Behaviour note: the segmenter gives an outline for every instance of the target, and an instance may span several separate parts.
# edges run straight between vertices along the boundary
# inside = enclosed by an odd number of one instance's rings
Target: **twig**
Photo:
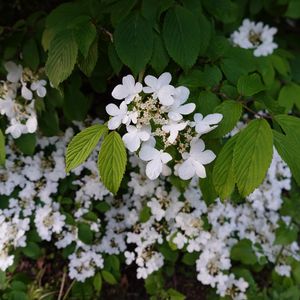
[[[75,281],[74,279],[68,288],[63,298],[62,299],[62,300],[66,300],[68,295],[73,287],[74,283],[75,285]]]
[[[61,284],[59,293],[58,298],[58,300],[61,300],[62,298],[65,284],[66,276],[66,270],[64,270],[64,271]]]

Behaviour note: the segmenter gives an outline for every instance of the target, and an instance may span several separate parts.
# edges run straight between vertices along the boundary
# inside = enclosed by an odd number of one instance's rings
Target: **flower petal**
[[[161,74],[159,78],[158,77],[159,85],[160,88],[166,85],[169,85],[172,79],[172,77],[170,73],[168,72],[164,72],[166,73]]]
[[[185,161],[180,165],[179,166],[177,170],[178,171],[178,175],[181,179],[186,180],[188,180],[192,178],[195,174],[195,169],[190,159],[189,159]]]
[[[153,180],[158,178],[162,171],[163,165],[159,158],[152,160],[147,164],[146,169],[146,174],[149,179]]]
[[[128,89],[126,86],[120,84],[118,85],[113,89],[112,93],[112,97],[119,100],[125,99],[128,95],[129,94]]]
[[[200,156],[202,152],[205,148],[205,144],[203,140],[201,139],[196,139],[198,140],[193,140],[191,143],[191,148],[190,153],[192,156],[197,157],[199,154]]]
[[[222,120],[223,116],[222,114],[218,113],[213,113],[215,114],[210,114],[204,117],[203,121],[204,121],[210,124],[210,125],[217,124]]]
[[[197,161],[193,161],[193,163],[197,176],[201,178],[206,178],[206,172],[205,168],[201,163]]]
[[[174,98],[172,97],[174,93],[175,89],[173,86],[169,85],[163,87],[159,90],[158,95],[159,100],[162,105],[169,106],[173,104],[174,102]]]
[[[21,93],[22,97],[27,100],[31,100],[33,96],[32,91],[26,87],[25,83],[23,86],[22,84]]]
[[[208,164],[213,161],[216,157],[216,155],[210,150],[206,150],[201,153],[201,154],[197,156],[197,161],[204,165]]]
[[[152,147],[147,145],[143,145],[139,153],[139,157],[143,160],[145,161],[149,161],[154,159],[158,157],[159,151],[156,149]]]
[[[111,118],[108,122],[108,128],[111,130],[113,130],[119,127],[122,122],[122,116],[115,116]]]
[[[106,108],[106,112],[111,116],[116,116],[120,114],[120,111],[118,107],[114,104],[111,103],[107,105]]]
[[[196,106],[194,103],[189,103],[184,105],[183,105],[179,107],[177,111],[181,114],[186,115],[190,114],[191,113],[195,110]]]
[[[132,132],[134,133],[126,133],[122,138],[126,147],[129,151],[133,152],[137,151],[140,146],[140,140],[136,134],[136,133]]]
[[[145,82],[147,86],[151,88],[151,90],[148,88],[147,90],[149,91],[146,93],[150,93],[157,90],[158,86],[157,85],[157,80],[158,82],[157,78],[151,75],[147,75],[144,80],[144,82]],[[145,93],[146,91],[145,92],[146,87],[145,86],[144,91]]]

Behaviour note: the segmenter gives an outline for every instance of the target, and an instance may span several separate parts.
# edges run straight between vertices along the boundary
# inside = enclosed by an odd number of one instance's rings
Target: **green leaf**
[[[119,188],[125,171],[127,160],[126,150],[123,142],[120,136],[117,132],[113,131],[108,135],[105,138],[103,142],[99,153],[98,162],[99,173],[102,181],[108,190],[110,190],[113,194],[117,193]]]
[[[160,35],[156,34],[154,38],[154,47],[152,56],[150,62],[150,64],[157,73],[161,73],[167,66],[169,62],[169,57],[164,45],[162,39]]]
[[[234,148],[233,159],[233,163],[235,178],[239,191],[242,196],[246,196],[253,191],[256,187],[262,183],[272,159],[273,147],[273,134],[268,122],[263,119],[257,119],[250,122],[245,129],[240,132]]]
[[[91,99],[87,97],[82,92],[79,87],[79,84],[78,84],[75,79],[71,84],[68,84],[65,90],[63,109],[64,115],[68,120],[73,121],[73,120],[82,121],[86,118],[90,104],[91,104]]]
[[[242,75],[239,79],[237,84],[237,88],[239,93],[244,96],[251,96],[265,89],[260,77],[257,73],[253,73],[255,74],[247,75]]]
[[[0,131],[0,165],[5,165],[6,154],[5,143],[5,136],[3,134],[1,129]]]
[[[48,57],[46,64],[46,72],[49,79],[55,88],[62,82],[69,77],[72,72],[76,62],[77,57],[78,47],[76,41],[74,37],[73,31],[69,30],[65,30],[57,34],[51,41],[49,50]]]
[[[286,77],[289,75],[290,71],[290,66],[287,60],[279,55],[273,54],[271,56],[272,63],[274,68],[275,68],[278,73],[285,77]]]
[[[199,95],[197,100],[195,101],[196,103],[197,108],[196,109],[197,112],[201,112],[204,115],[206,115],[214,112],[215,108],[220,104],[220,99],[213,93],[209,91],[201,91]]]
[[[220,138],[222,137],[233,129],[240,118],[242,113],[242,105],[238,102],[231,100],[226,100],[216,107],[214,111],[216,113],[221,113],[223,116],[223,118],[216,129],[214,129],[210,134],[209,132],[209,137],[216,138]]]
[[[102,135],[103,135],[107,132],[107,128],[105,125],[97,124],[92,126],[85,129],[73,137],[71,141],[68,145],[66,152],[66,172],[69,172],[70,170],[75,168],[84,162],[88,157],[94,149],[98,143]]]
[[[153,31],[151,26],[149,22],[145,19],[138,13],[133,13],[128,17],[118,24],[114,34],[114,41],[117,53],[121,60],[126,65],[136,74],[144,69],[146,65],[149,61],[152,55],[153,45]]]
[[[28,257],[34,259],[35,259],[39,258],[42,254],[41,247],[40,249],[39,245],[33,242],[27,242],[27,243],[26,247],[22,248],[22,252]]]
[[[86,57],[80,54],[78,58],[78,66],[83,73],[88,77],[91,76],[92,73],[96,65],[98,58],[98,39],[95,39],[89,49]]]
[[[285,245],[285,246],[290,244],[297,240],[298,234],[298,229],[296,226],[292,225],[287,225],[286,223],[282,222],[278,228],[276,230],[276,238],[274,244]]]
[[[91,23],[90,18],[86,16],[81,16],[79,20],[75,23],[73,28],[74,32],[74,36],[76,40],[78,47],[79,50],[85,59],[88,55],[89,54],[89,50],[94,41],[95,41],[97,33],[95,25]]]
[[[24,65],[30,68],[31,70],[36,71],[39,65],[40,61],[39,55],[39,51],[37,45],[37,44],[34,38],[29,38],[25,43],[23,47],[23,52],[22,50]]]
[[[234,1],[228,0],[204,0],[203,2],[204,6],[209,12],[211,14],[218,20],[226,24],[227,23],[231,23],[235,21],[238,17],[239,16],[238,9],[239,8],[237,3],[234,3]]]
[[[18,148],[26,155],[33,155],[35,150],[36,142],[36,134],[34,133],[30,133],[28,134],[24,134],[19,138],[14,140]]]
[[[89,245],[92,244],[94,238],[94,234],[89,225],[86,223],[80,222],[82,223],[79,223],[77,227],[78,227],[78,238],[84,243]]]
[[[226,199],[230,196],[233,191],[235,184],[234,172],[233,165],[233,153],[237,139],[239,134],[238,134],[228,140],[226,144],[224,145],[215,162],[213,172],[213,181],[215,188],[216,192],[220,195],[221,199]]]
[[[208,176],[207,177],[200,180],[199,181],[200,190],[201,190],[203,198],[204,199],[206,203],[213,203],[217,197],[217,195],[213,182],[212,174],[208,174]]]
[[[246,239],[242,239],[236,244],[232,247],[231,252],[231,258],[234,260],[239,261],[246,265],[253,265],[257,262],[257,258],[252,248],[252,244],[250,240]]]
[[[188,10],[180,6],[176,6],[175,8],[169,9],[165,17],[163,27],[163,38],[168,52],[175,62],[185,69],[189,68],[195,63],[200,51],[202,46],[201,35],[202,34],[200,28],[199,23],[195,15]]]
[[[113,285],[117,284],[117,280],[116,279],[113,275],[113,274],[105,270],[102,270],[101,272],[102,278],[103,276],[104,281],[112,285]]]
[[[222,55],[225,56],[222,60],[221,68],[229,82],[236,84],[238,80],[242,75],[246,75],[250,72],[252,72],[256,69],[254,56],[252,52],[239,48],[235,47],[231,48]]]
[[[274,137],[274,143],[277,150],[280,155],[284,161],[288,164],[295,179],[300,186],[300,159],[299,155],[300,143],[300,119],[292,116],[282,115],[278,115],[274,118],[279,124],[285,133],[285,135],[280,133],[276,131],[273,131]]]
[[[59,121],[57,112],[53,109],[46,109],[48,110],[42,112],[38,117],[38,121],[39,127],[44,135],[47,136],[51,136],[58,135],[60,129],[59,126]]]
[[[186,298],[186,296],[176,290],[172,288],[169,288],[167,291],[170,300],[185,300]]]
[[[285,112],[287,112],[287,113],[292,109],[295,104],[299,110],[300,106],[300,86],[297,84],[293,83],[289,83],[281,88],[278,98],[278,102],[281,106],[285,107]]]
[[[111,42],[108,46],[108,57],[111,65],[115,74],[119,74],[123,66],[123,64],[119,57],[118,56],[114,46]]]
[[[94,277],[93,281],[93,285],[97,293],[100,293],[102,289],[102,277],[100,273],[98,271]]]
[[[144,223],[148,221],[150,219],[151,215],[151,209],[147,206],[146,206],[140,211],[139,218],[140,222]]]
[[[296,19],[300,18],[300,2],[297,0],[290,0],[288,6],[286,13],[285,11],[285,16],[289,18]]]

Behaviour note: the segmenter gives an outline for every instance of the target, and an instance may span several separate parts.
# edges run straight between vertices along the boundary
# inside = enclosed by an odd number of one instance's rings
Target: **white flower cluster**
[[[8,71],[6,81],[0,81],[0,113],[8,118],[9,124],[5,132],[7,134],[11,134],[15,138],[19,138],[22,134],[35,132],[37,129],[37,119],[35,107],[35,102],[36,98],[43,98],[46,94],[46,81],[40,78],[39,73],[33,73],[29,68],[24,68],[20,65],[17,65],[13,62],[9,61],[4,64],[7,73]]]
[[[69,276],[79,281],[83,281],[95,274],[96,270],[104,267],[104,255],[124,255],[127,264],[135,263],[137,267],[137,278],[146,278],[164,265],[164,255],[159,248],[168,243],[183,252],[196,253],[198,257],[195,263],[199,281],[214,288],[218,294],[236,300],[247,299],[246,294],[248,282],[231,272],[232,263],[230,254],[233,246],[246,239],[252,242],[252,248],[258,260],[265,260],[274,265],[276,272],[283,276],[290,276],[289,257],[299,260],[299,245],[295,242],[284,247],[274,244],[277,229],[282,222],[289,224],[291,219],[278,213],[282,203],[281,190],[289,190],[291,182],[290,170],[275,151],[272,163],[263,184],[248,197],[244,203],[236,204],[230,201],[222,202],[218,199],[209,206],[204,200],[195,175],[183,195],[163,176],[153,180],[147,178],[145,164],[134,154],[130,156],[130,164],[135,171],[131,172],[128,184],[128,191],[119,198],[112,196],[99,181],[96,161],[97,151],[81,166],[70,175],[72,186],[72,200],[60,187],[66,180],[64,157],[66,146],[73,135],[73,129],[68,129],[63,137],[42,138],[38,140],[38,151],[31,157],[20,155],[7,146],[7,154],[6,169],[0,169],[0,195],[2,204],[7,200],[7,207],[0,210],[0,269],[5,270],[13,264],[14,249],[26,246],[26,233],[34,227],[42,240],[52,241],[58,249],[74,245],[74,251],[69,256]],[[94,235],[92,243],[86,244],[78,238],[79,224],[89,225]],[[147,218],[140,219],[146,208],[150,213]],[[92,213],[92,218],[85,218],[88,213]]]
[[[123,136],[123,140],[127,149],[131,152],[138,152],[140,159],[147,162],[146,171],[146,175],[153,180],[158,178],[160,174],[169,175],[172,173],[168,163],[174,162],[174,173],[182,179],[186,180],[190,179],[196,175],[201,178],[206,178],[206,173],[204,165],[208,164],[215,159],[215,154],[209,150],[205,150],[205,146],[204,142],[200,137],[216,128],[218,123],[222,120],[222,115],[217,113],[208,115],[204,117],[199,113],[195,113],[192,121],[186,118],[196,109],[195,103],[186,103],[189,97],[189,90],[183,86],[175,87],[170,84],[172,78],[170,73],[164,73],[158,78],[149,75],[145,77],[145,88],[138,82],[136,83],[132,75],[128,75],[124,77],[121,84],[116,86],[112,92],[112,96],[116,99],[123,100],[119,107],[114,104],[107,105],[106,110],[111,117],[108,123],[108,128],[111,130],[117,129],[121,124],[125,124],[127,132]],[[180,157],[172,157],[169,150],[173,147]]]
[[[279,46],[273,42],[274,35],[276,34],[277,30],[276,28],[265,25],[261,22],[256,23],[249,20],[250,19],[245,19],[239,29],[231,34],[231,40],[233,44],[246,49],[254,49],[254,55],[258,57],[261,56],[266,56],[273,53],[273,51]]]

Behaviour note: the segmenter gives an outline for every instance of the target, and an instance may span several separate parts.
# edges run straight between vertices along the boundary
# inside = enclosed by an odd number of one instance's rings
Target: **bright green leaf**
[[[66,152],[66,173],[83,163],[88,157],[94,149],[99,141],[102,135],[103,135],[107,132],[107,128],[105,125],[97,124],[92,126],[85,129],[73,137],[71,141],[68,145]]]
[[[215,186],[216,192],[220,195],[221,199],[226,199],[230,196],[233,191],[235,184],[234,172],[233,167],[233,153],[236,142],[238,135],[236,135],[228,140],[226,144],[223,147],[221,151],[218,155],[214,165],[213,174],[213,181]]]
[[[299,110],[300,106],[300,85],[294,83],[290,83],[286,85],[281,88],[278,98],[278,103],[286,109],[287,110],[284,111],[289,112],[292,108],[295,104],[298,108]]]
[[[108,190],[115,194],[119,188],[126,168],[127,158],[125,146],[120,136],[117,132],[114,131],[105,137],[100,150],[98,160],[98,166],[100,175],[102,181]]]
[[[214,129],[210,134],[209,132],[209,137],[215,138],[219,138],[222,137],[233,129],[240,118],[242,113],[242,105],[238,102],[231,100],[226,100],[216,107],[214,112],[217,113],[221,113],[223,116],[223,118],[216,129]]]
[[[253,120],[248,124],[246,128],[241,131],[238,137],[234,148],[233,159],[233,163],[235,179],[240,193],[242,196],[246,196],[262,183],[272,159],[273,147],[273,136],[272,131],[268,123],[263,119],[256,119],[258,120]]]

